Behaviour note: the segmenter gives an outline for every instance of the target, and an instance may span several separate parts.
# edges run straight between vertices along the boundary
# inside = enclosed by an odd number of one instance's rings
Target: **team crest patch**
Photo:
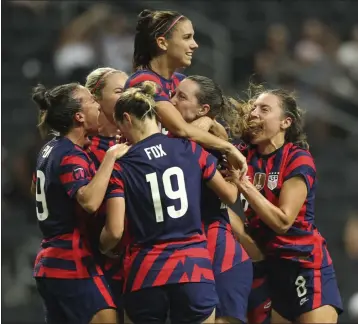
[[[253,184],[258,191],[262,190],[265,184],[266,179],[266,175],[265,173],[257,172],[259,173],[255,173],[254,177]]]
[[[277,186],[278,184],[279,172],[271,172],[270,174],[269,172],[267,186],[270,190],[274,190]]]
[[[75,180],[80,180],[85,179],[86,175],[85,177],[85,170],[82,168],[80,167],[73,170],[73,176]]]

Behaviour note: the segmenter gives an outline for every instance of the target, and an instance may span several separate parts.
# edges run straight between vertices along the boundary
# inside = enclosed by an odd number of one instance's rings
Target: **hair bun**
[[[138,18],[140,19],[147,18],[147,17],[152,15],[154,11],[153,11],[149,9],[145,9],[139,13]]]
[[[144,81],[141,85],[141,91],[145,94],[150,96],[154,96],[156,94],[157,90],[157,84],[155,82],[149,81]]]
[[[32,99],[37,105],[39,109],[43,111],[47,111],[49,107],[48,92],[45,86],[41,84],[39,84],[33,89],[32,94]]]

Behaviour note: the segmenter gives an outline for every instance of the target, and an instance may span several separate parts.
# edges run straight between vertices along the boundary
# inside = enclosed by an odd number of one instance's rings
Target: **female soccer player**
[[[129,76],[126,73],[112,68],[107,67],[103,68],[99,68],[91,72],[87,77],[85,86],[91,93],[100,106],[98,118],[99,127],[97,135],[90,137],[91,143],[88,149],[88,153],[95,166],[96,170],[98,170],[103,160],[108,149],[116,143],[116,135],[118,135],[117,127],[113,119],[114,107],[124,88],[125,83]],[[110,286],[118,310],[122,308],[121,302],[122,288],[122,276],[119,270],[122,265],[120,258],[106,257],[100,253],[98,248],[99,240],[99,236],[104,225],[106,213],[104,203],[91,221],[89,236],[93,249],[96,253],[96,259],[102,266],[106,278]],[[110,116],[111,120],[108,120],[106,116]]]
[[[135,73],[131,75],[126,83],[126,88],[135,86],[145,81],[152,81],[157,84],[158,90],[155,96],[157,114],[162,125],[175,136],[180,137],[188,138],[208,148],[217,150],[226,154],[228,159],[235,167],[239,167],[243,175],[246,174],[247,166],[245,159],[232,144],[196,127],[186,122],[180,114],[170,102],[171,95],[175,92],[175,88],[184,77],[183,75],[176,72],[178,69],[190,66],[193,54],[198,46],[194,39],[194,32],[192,24],[189,19],[177,12],[173,11],[156,11],[144,10],[139,15],[136,30],[133,60],[133,66]],[[209,118],[208,119],[215,128],[220,128],[219,124]]]
[[[331,259],[327,250],[325,240],[316,228],[314,220],[314,205],[316,185],[316,169],[303,132],[303,121],[302,114],[294,98],[284,90],[271,90],[267,91],[258,89],[254,94],[250,119],[259,125],[251,131],[250,145],[246,151],[249,167],[248,177],[240,180],[232,176],[230,180],[235,182],[242,194],[249,232],[264,254],[267,262],[268,280],[273,307],[272,322],[277,323],[297,322],[302,323],[336,323],[338,316],[342,309],[342,304]]]
[[[235,238],[231,228],[227,206],[220,201],[212,190],[204,186],[202,194],[202,218],[208,241],[208,247],[213,263],[214,274],[219,301],[216,311],[216,323],[234,323],[240,321],[245,322],[248,298],[252,283],[252,264],[246,252]],[[203,116],[208,116],[213,119],[221,117],[231,129],[237,126],[237,111],[223,94],[221,88],[208,78],[203,76],[189,76],[179,84],[171,101],[181,114],[186,122],[190,123]],[[219,152],[215,152],[220,161],[221,156]]]
[[[49,130],[59,133],[56,137],[43,146],[38,156],[35,182],[32,186],[36,194],[37,216],[43,237],[40,250],[35,261],[34,274],[38,290],[45,303],[47,323],[116,323],[116,310],[101,269],[96,264],[84,232],[88,218],[99,208],[103,200],[113,168],[116,159],[123,155],[129,148],[125,145],[116,145],[107,151],[101,165],[96,174],[93,163],[83,149],[87,136],[97,132],[98,104],[87,89],[75,83],[61,85],[48,90],[42,84],[34,89],[33,99],[40,109],[40,131],[45,136]]]
[[[216,171],[216,159],[195,143],[184,139],[168,137],[160,133],[157,124],[154,99],[155,87],[154,82],[144,82],[141,88],[131,88],[124,92],[115,106],[115,118],[120,131],[133,145],[126,155],[117,163],[111,178],[107,196],[107,215],[106,224],[101,234],[101,246],[105,253],[113,248],[122,236],[124,223],[124,215],[127,215],[128,229],[132,241],[127,250],[124,266],[125,270],[124,307],[127,314],[134,323],[165,322],[169,310],[172,323],[186,323],[214,322],[217,299],[210,257],[205,236],[202,231],[200,205],[202,179],[225,203],[234,203],[237,197],[237,187],[225,182],[220,173]]]

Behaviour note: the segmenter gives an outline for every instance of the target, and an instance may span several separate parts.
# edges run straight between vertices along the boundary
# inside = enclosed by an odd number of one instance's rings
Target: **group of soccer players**
[[[226,98],[218,85],[205,76],[185,76],[175,71],[191,64],[192,56],[197,46],[191,21],[177,12],[144,10],[138,17],[134,47],[132,75],[110,68],[99,68],[88,75],[85,87],[75,82],[48,89],[40,85],[33,90],[33,99],[39,107],[39,130],[46,137],[50,132],[57,134],[40,151],[31,189],[36,197],[36,211],[43,238],[35,263],[34,274],[38,290],[45,304],[46,323],[164,323],[168,320],[172,323],[336,323],[342,306],[332,262],[324,239],[314,225],[314,205],[316,185],[316,169],[303,133],[302,116],[294,98],[284,90],[266,90],[257,86],[251,91],[252,97],[246,102],[238,102],[232,98]],[[245,213],[245,224],[228,206],[236,202],[239,196]],[[227,131],[242,138],[237,146],[230,143]]]

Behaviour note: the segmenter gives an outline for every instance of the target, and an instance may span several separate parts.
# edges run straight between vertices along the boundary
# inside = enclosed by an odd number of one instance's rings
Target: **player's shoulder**
[[[184,74],[176,72],[175,71],[172,78],[175,80],[178,80],[180,82],[187,77],[184,75]]]
[[[299,146],[299,145],[292,143],[286,143],[284,149],[285,150],[289,161],[294,160],[298,158],[303,157],[313,160],[313,157],[310,151],[309,150]]]
[[[253,148],[243,140],[242,139],[238,139],[234,141],[233,144],[243,155],[247,157],[248,155],[249,150]]]
[[[132,87],[133,87],[142,83],[145,81],[150,81],[154,82],[159,85],[161,85],[161,81],[159,76],[155,73],[152,71],[146,69],[142,69],[135,72],[131,75],[130,75],[125,84],[125,89]]]

